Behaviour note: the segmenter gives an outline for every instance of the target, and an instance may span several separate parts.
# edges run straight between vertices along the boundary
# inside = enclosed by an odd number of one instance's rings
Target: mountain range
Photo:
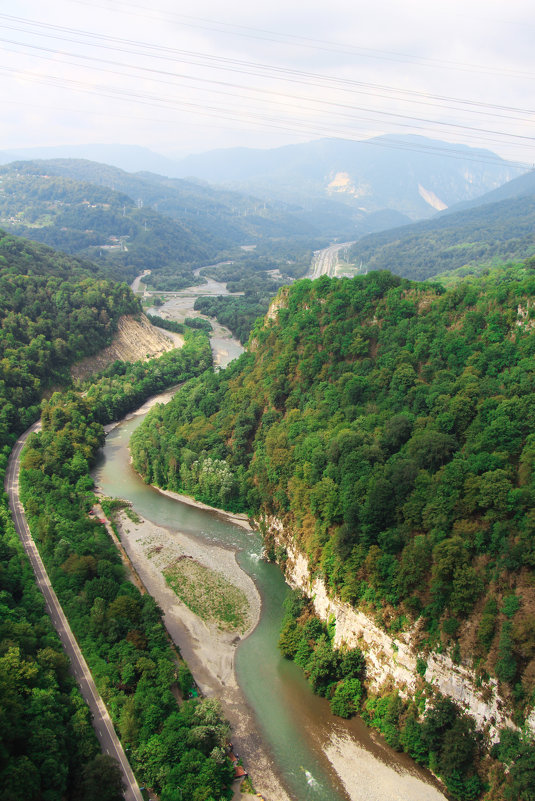
[[[271,149],[227,148],[178,159],[167,158],[144,148],[113,145],[96,145],[18,150],[0,154],[0,161],[6,162],[18,158],[69,158],[97,160],[129,171],[159,173],[169,179],[189,179],[188,186],[202,192],[202,181],[251,196],[293,205],[292,211],[301,211],[307,221],[317,225],[322,216],[334,215],[335,227],[342,222],[355,227],[357,235],[362,235],[360,224],[367,214],[387,209],[412,220],[428,217],[459,202],[470,201],[520,175],[526,168],[504,160],[490,151],[411,135],[401,136],[382,136],[363,141],[323,139]],[[334,227],[326,232],[332,236]]]
[[[366,270],[389,270],[405,277],[422,280],[463,268],[472,271],[495,263],[528,258],[535,253],[535,170],[510,181],[497,189],[467,203],[462,203],[427,220],[369,235],[358,241],[351,250],[348,258]]]
[[[183,177],[190,176],[229,186],[244,191],[306,203],[310,198],[325,197],[341,201],[368,213],[382,209],[393,209],[415,219],[429,216],[458,202],[472,199],[499,186],[522,172],[521,168],[509,163],[487,150],[451,144],[418,136],[382,136],[361,142],[326,139],[264,151],[241,148],[215,151],[182,159],[179,168]]]

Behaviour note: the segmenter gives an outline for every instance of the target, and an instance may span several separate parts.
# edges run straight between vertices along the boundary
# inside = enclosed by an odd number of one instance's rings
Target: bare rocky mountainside
[[[156,327],[151,324],[145,315],[136,316],[132,315],[126,315],[120,318],[117,325],[118,329],[110,345],[93,356],[85,358],[71,367],[71,376],[76,379],[84,379],[93,373],[101,371],[117,360],[128,362],[142,361],[159,356],[182,345],[184,340],[182,336]]]

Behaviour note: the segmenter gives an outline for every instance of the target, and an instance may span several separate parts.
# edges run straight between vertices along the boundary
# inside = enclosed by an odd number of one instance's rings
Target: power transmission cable
[[[261,102],[275,105],[280,110],[288,107],[293,114],[297,110],[310,111],[309,107],[296,105],[295,100],[325,105],[340,106],[343,110],[330,111],[330,116],[340,117],[342,121],[378,123],[373,117],[356,116],[347,112],[353,111],[353,107],[346,104],[336,104],[331,101],[323,101],[313,98],[292,97],[288,101],[288,96],[273,92],[277,99],[266,98]],[[395,123],[387,120],[386,125],[395,125],[397,129],[403,127],[413,130],[418,130],[430,135],[434,132],[423,125],[419,125],[412,121],[406,122],[400,122],[396,119]],[[245,99],[255,100],[255,98],[245,98],[241,86],[219,82],[221,85],[232,86],[239,89],[239,93],[222,90],[218,88],[217,96],[226,96],[237,98],[241,101]],[[489,137],[478,132],[476,141],[480,146],[482,142],[488,144],[501,144],[500,140]],[[121,77],[132,77],[128,74],[102,67],[92,67],[93,70]],[[159,79],[158,84],[178,87],[177,83],[172,81]],[[160,97],[159,102],[170,104],[174,104],[174,99],[168,99]],[[208,87],[200,87],[201,91],[214,92]],[[72,64],[73,62],[63,61],[62,64]],[[520,148],[521,143],[511,143]],[[175,73],[171,73],[172,77],[177,77]],[[103,87],[104,94],[108,87]],[[29,77],[27,71],[23,76]],[[54,79],[59,80],[58,75]]]
[[[311,135],[333,138],[350,141],[363,141],[355,138],[355,131],[338,129],[334,132],[317,124],[312,127],[308,124],[293,120],[291,124],[282,124],[279,118],[275,119],[257,113],[252,120],[248,113],[231,112],[227,107],[218,107],[166,98],[160,98],[122,89],[114,89],[108,85],[89,85],[74,80],[40,73],[31,77],[41,83],[73,89],[100,97],[104,95],[113,99],[120,99],[139,104],[167,108],[178,108],[188,110],[200,115],[221,118],[234,121],[243,120],[258,125],[288,132],[305,132]],[[399,141],[364,140],[363,144],[371,144],[382,147],[419,152],[423,151],[478,163],[496,164],[498,159],[489,153],[490,158],[480,154],[467,153],[452,146],[447,146]],[[511,163],[522,168],[529,166],[523,162]],[[2,71],[17,71],[12,68],[0,67]]]
[[[502,68],[494,68],[488,65],[477,65],[418,56],[414,54],[400,53],[393,51],[381,51],[371,48],[357,47],[310,37],[305,37],[246,26],[232,24],[173,12],[160,12],[160,16],[164,16],[175,23],[199,29],[220,32],[224,31],[242,37],[279,43],[284,42],[303,47],[350,55],[360,55],[370,58],[408,63],[417,63],[442,69],[478,72],[503,76],[505,74],[515,77],[533,77],[534,73]],[[123,6],[125,13],[132,14],[134,9],[144,12],[143,16],[153,19],[157,18],[154,14],[154,9],[134,3],[116,1],[116,6]],[[72,0],[80,5],[95,7],[110,11],[109,6],[105,6],[89,0]]]
[[[363,94],[384,100],[384,92],[392,99],[429,105],[435,109],[437,102],[463,104],[463,108],[454,110],[522,122],[528,121],[509,114],[495,114],[495,110],[511,111],[515,114],[531,114],[530,110],[447,97],[328,76],[296,70],[219,57],[171,48],[159,48],[157,53],[154,45],[28,20],[10,15],[0,15],[0,19],[18,23],[4,26],[35,35],[44,30],[45,36],[91,47],[120,49],[128,54],[188,63],[195,66],[214,67],[244,73],[251,77],[271,77],[303,84],[314,89],[333,86],[339,91]],[[356,111],[381,117],[381,125],[390,124],[415,130],[430,131],[425,126],[452,128],[463,132],[465,138],[476,135],[486,143],[503,144],[503,139],[533,141],[530,137],[453,122],[426,118],[317,98],[313,98],[252,86],[163,70],[135,64],[129,64],[78,53],[69,53],[11,40],[3,41],[15,47],[37,50],[55,56],[59,56],[128,69],[132,74],[93,66],[92,69],[99,69],[123,78],[133,77],[133,71],[142,72],[160,84],[175,85],[162,76],[206,85],[197,88],[236,98],[236,93],[220,90],[222,86],[240,91],[240,100],[244,99],[243,92],[255,93],[262,102],[283,106],[286,100],[292,102],[292,110],[315,111],[309,107],[295,105],[295,101],[328,109],[331,116],[341,118],[342,122],[370,122],[378,124],[378,120],[349,113]],[[329,135],[339,138],[355,139],[355,129],[349,133],[338,131]],[[293,130],[303,130],[303,122],[293,120]],[[225,111],[211,107],[211,112],[220,115]],[[159,97],[156,102],[163,104],[171,102]],[[509,146],[520,146],[521,142],[509,141]],[[420,141],[415,150],[425,149]],[[20,27],[21,23],[30,27],[30,31]],[[198,108],[199,104],[190,104],[189,108]],[[446,154],[452,156],[451,147]]]
[[[392,95],[398,100],[428,104],[437,103],[446,103],[448,109],[454,104],[462,105],[467,112],[489,114],[494,111],[509,111],[516,114],[533,115],[535,110],[495,104],[485,103],[479,100],[472,100],[422,92],[316,73],[247,61],[153,45],[135,40],[123,39],[76,29],[0,14],[0,18],[30,26],[30,30],[14,25],[3,24],[2,27],[20,32],[37,34],[44,33],[45,36],[77,44],[82,44],[124,52],[137,56],[143,55],[158,59],[171,60],[203,66],[217,65],[219,69],[244,68],[238,71],[250,75],[257,69],[261,78],[271,71],[278,77],[287,80],[324,81],[330,85],[337,85],[341,90],[348,89],[377,96],[382,92]],[[515,117],[496,115],[508,119],[516,119]],[[364,92],[363,89],[372,89],[374,92]],[[72,35],[80,37],[73,40]]]
[[[458,123],[440,121],[394,112],[357,106],[313,99],[312,102],[350,109],[389,118],[408,121],[412,123],[423,123],[445,127],[451,129],[473,132],[511,139],[532,142],[534,137],[519,134],[509,133]],[[83,61],[140,71],[160,76],[171,76],[176,77],[176,73],[134,64],[128,64],[110,59],[105,59],[90,55],[60,51],[42,46],[0,38],[0,42],[32,50],[52,54],[55,58],[59,55]],[[241,85],[201,78],[196,76],[187,76],[189,80],[193,80],[228,86],[241,89],[248,88]],[[274,94],[294,100],[302,100],[303,98],[285,94],[249,87],[250,90],[268,94]]]

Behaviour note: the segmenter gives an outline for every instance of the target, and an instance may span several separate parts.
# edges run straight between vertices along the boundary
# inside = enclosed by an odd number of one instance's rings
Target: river
[[[148,314],[161,316],[166,319],[182,323],[186,317],[202,317],[210,322],[212,326],[211,344],[215,368],[221,368],[237,357],[243,352],[243,348],[237,339],[233,337],[230,331],[216,320],[205,316],[194,310],[194,304],[197,297],[229,295],[238,296],[244,293],[231,293],[227,290],[226,285],[211,278],[205,277],[205,284],[189,287],[172,293],[150,292],[152,296],[170,297],[161,307],[152,307],[148,309]],[[201,267],[194,270],[195,277],[199,275]],[[212,266],[219,267],[220,263]],[[137,278],[142,279],[144,274]]]
[[[109,433],[94,475],[97,484],[106,495],[124,498],[132,502],[134,510],[147,520],[176,532],[183,532],[203,542],[215,543],[236,551],[238,564],[254,581],[262,600],[261,619],[251,635],[241,642],[237,650],[235,666],[238,684],[252,712],[252,725],[257,728],[258,736],[251,732],[251,740],[258,743],[257,748],[267,751],[279,781],[292,801],[439,801],[444,798],[435,781],[407,757],[392,750],[358,718],[348,721],[332,716],[328,702],[312,693],[301,670],[293,663],[281,657],[277,644],[283,612],[282,604],[288,590],[279,568],[262,560],[262,543],[259,533],[248,531],[212,512],[196,508],[163,495],[144,483],[131,467],[128,441],[146,415],[139,414],[127,418]],[[214,333],[212,346],[222,368],[242,351],[240,344],[232,338],[229,331],[219,326]],[[186,290],[166,303],[159,311],[167,317],[178,319],[193,314],[194,293]],[[222,294],[221,285],[205,287],[204,292]],[[267,801],[278,801],[284,796],[275,794]],[[254,763],[248,765],[255,779]]]
[[[250,636],[241,643],[237,651],[236,668],[238,682],[252,710],[262,737],[272,754],[277,773],[289,796],[296,801],[420,801],[433,801],[442,797],[425,773],[417,768],[406,756],[393,751],[358,719],[347,721],[332,717],[327,700],[313,695],[300,669],[280,656],[277,641],[283,613],[282,602],[288,590],[279,567],[261,560],[262,545],[260,537],[209,512],[181,503],[158,492],[143,482],[131,467],[128,445],[132,433],[144,419],[144,414],[128,418],[110,432],[95,472],[95,480],[106,495],[129,499],[138,513],[154,523],[236,550],[239,565],[254,580],[262,599],[262,611],[259,624]],[[351,777],[340,778],[344,765],[356,780],[351,785]]]

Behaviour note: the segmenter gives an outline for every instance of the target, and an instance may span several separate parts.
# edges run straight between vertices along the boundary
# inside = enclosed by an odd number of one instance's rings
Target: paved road
[[[38,586],[44,596],[47,610],[56,629],[71,663],[71,670],[77,681],[83,696],[93,714],[93,724],[103,752],[115,758],[122,769],[126,801],[143,801],[143,797],[114,728],[107,710],[98,692],[86,662],[76,641],[50,582],[43,563],[30,533],[19,496],[18,482],[20,467],[20,454],[26,439],[31,433],[39,428],[40,423],[36,423],[19,438],[10,456],[5,481],[5,489],[9,497],[9,503],[15,527],[34,570]]]
[[[308,277],[314,280],[324,274],[332,277],[339,262],[339,257],[340,251],[344,250],[350,247],[355,242],[347,242],[339,244],[333,245],[317,252],[313,259]]]
[[[146,269],[140,275],[136,277],[131,285],[131,288],[134,293],[140,291],[140,284],[144,278],[151,274],[151,269]]]

